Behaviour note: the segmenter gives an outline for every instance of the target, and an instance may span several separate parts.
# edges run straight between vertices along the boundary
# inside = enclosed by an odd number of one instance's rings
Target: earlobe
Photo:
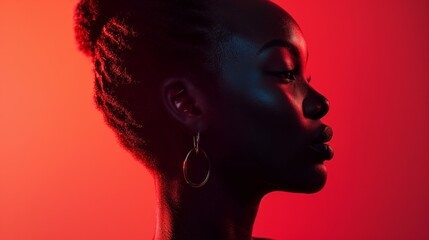
[[[190,82],[185,79],[168,79],[163,83],[161,93],[163,102],[167,112],[172,118],[188,129],[194,130],[197,125],[199,125],[198,122],[202,113],[201,109],[198,105],[199,100],[198,98],[199,94],[193,87]]]

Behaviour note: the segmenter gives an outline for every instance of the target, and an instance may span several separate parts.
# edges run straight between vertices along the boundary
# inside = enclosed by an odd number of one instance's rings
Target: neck
[[[157,205],[157,220],[154,240],[180,240],[184,239],[188,240],[195,239],[215,240],[223,239],[252,240],[252,229],[259,205],[262,196],[256,197],[248,197],[249,194],[238,193],[229,189],[213,176],[204,187],[198,188],[193,188],[188,185],[181,179],[174,181],[157,178],[155,182],[158,200]]]

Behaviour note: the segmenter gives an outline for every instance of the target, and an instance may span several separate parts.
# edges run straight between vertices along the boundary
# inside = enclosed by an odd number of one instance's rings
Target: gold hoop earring
[[[199,188],[205,185],[209,179],[210,175],[211,162],[207,155],[205,151],[201,149],[199,145],[200,138],[200,134],[201,133],[197,132],[197,136],[193,138],[193,143],[194,147],[188,152],[186,157],[183,163],[183,173],[185,181],[192,187],[197,188]],[[195,160],[198,160],[197,161],[201,159],[201,157],[206,159],[208,162],[208,170],[204,180],[200,183],[195,183],[190,180],[189,177],[187,167],[188,169],[188,160],[192,153],[196,154],[195,155]]]

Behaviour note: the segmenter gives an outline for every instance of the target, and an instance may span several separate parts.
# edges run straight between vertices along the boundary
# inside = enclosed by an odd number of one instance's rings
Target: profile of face
[[[125,146],[135,153],[151,151],[155,157],[149,160],[137,154],[143,161],[152,161],[152,170],[162,177],[167,176],[170,182],[181,178],[184,184],[181,168],[184,156],[189,147],[185,140],[198,131],[202,135],[200,144],[211,160],[211,171],[210,182],[224,186],[229,186],[232,191],[249,191],[260,196],[275,190],[310,193],[319,191],[326,183],[326,170],[323,162],[333,157],[333,151],[326,143],[332,136],[332,129],[321,122],[321,118],[328,112],[328,100],[310,85],[310,74],[307,70],[308,49],[300,28],[289,14],[273,2],[266,0],[225,0],[168,2],[161,4],[154,2],[153,13],[148,10],[147,14],[159,18],[160,24],[149,24],[137,9],[149,8],[144,2],[131,0],[126,3],[106,2],[101,5],[100,0],[82,0],[82,5],[78,5],[77,26],[78,38],[84,51],[93,57],[96,74],[96,104],[105,114],[108,123],[117,132]],[[215,66],[209,76],[203,75],[204,71],[192,67],[202,58],[209,56]],[[132,88],[133,84],[109,84],[110,79],[120,82],[135,81],[130,79],[153,82],[144,86],[146,92],[140,92],[143,87]],[[183,51],[176,55],[174,49],[201,43],[189,49],[204,48],[204,52],[191,50],[188,55]],[[163,42],[154,51],[145,45],[154,43],[153,36]],[[130,12],[134,20],[121,16],[118,6]],[[207,15],[207,19],[199,17],[195,8],[200,5]],[[194,73],[193,78],[176,76],[179,72]],[[139,29],[141,38],[128,28],[135,25]],[[146,127],[141,135],[134,130],[140,128],[140,121]],[[199,26],[205,27],[204,36],[200,38]],[[149,101],[153,101],[144,108],[138,107]],[[171,31],[170,35],[163,34],[164,29]],[[134,49],[128,47],[128,43],[136,45]],[[180,65],[181,56],[186,64]],[[166,154],[165,145],[171,146]],[[163,14],[171,10],[176,14]],[[150,30],[146,36],[144,28]],[[187,38],[189,32],[195,32]],[[115,37],[123,38],[119,42]],[[207,32],[210,39],[206,41]],[[163,28],[164,24],[171,27]],[[146,72],[158,73],[151,75]],[[165,75],[159,74],[165,70]]]
[[[308,49],[300,28],[289,14],[273,2],[266,0],[225,0],[141,1],[135,0],[119,1],[81,0],[76,9],[76,38],[82,51],[92,58],[94,64],[95,90],[94,99],[98,109],[103,112],[106,122],[116,133],[120,143],[146,165],[153,175],[158,197],[156,233],[154,239],[251,239],[252,228],[260,200],[267,193],[278,190],[291,192],[312,193],[319,191],[325,184],[327,175],[324,161],[333,158],[333,150],[325,143],[332,138],[332,130],[320,120],[329,110],[328,100],[310,85],[310,74],[307,69]],[[188,162],[189,153],[195,154],[193,164]],[[191,136],[197,135],[193,148]],[[210,160],[203,163],[197,155],[202,152],[201,159]]]
[[[288,13],[274,3],[267,1],[224,1],[215,7],[216,17],[223,27],[231,33],[231,37],[215,49],[220,61],[221,71],[217,80],[211,83],[211,97],[207,97],[205,111],[208,129],[202,140],[207,152],[216,159],[214,171],[221,175],[226,184],[237,185],[245,190],[249,185],[253,189],[259,189],[265,193],[277,190],[293,192],[311,193],[319,191],[326,183],[326,169],[322,161],[332,159],[333,151],[326,143],[332,136],[331,128],[323,124],[320,119],[328,112],[328,100],[310,85],[310,76],[306,68],[308,57],[307,46],[300,28]]]

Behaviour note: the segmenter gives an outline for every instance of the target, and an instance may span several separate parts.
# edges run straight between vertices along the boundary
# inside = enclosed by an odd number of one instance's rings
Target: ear
[[[191,81],[185,78],[169,78],[162,84],[161,89],[162,100],[167,113],[180,125],[186,129],[190,134],[194,134],[198,131],[204,131],[205,125],[206,104],[205,97],[202,91],[195,86]]]

